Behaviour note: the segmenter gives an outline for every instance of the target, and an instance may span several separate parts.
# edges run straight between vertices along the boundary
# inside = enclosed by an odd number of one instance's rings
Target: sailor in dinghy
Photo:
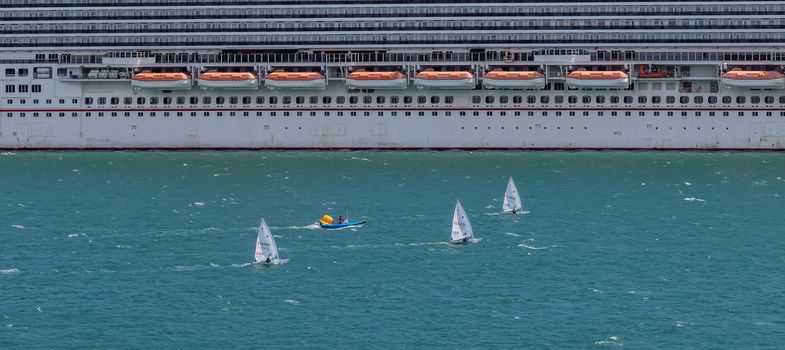
[[[514,214],[518,213],[522,211],[522,202],[519,193],[515,184],[511,176],[509,179],[507,188],[504,196],[503,207],[503,213],[510,213]]]
[[[470,221],[466,215],[465,211],[459,201],[456,201],[452,226],[451,239],[448,243],[457,244],[465,244],[470,243],[474,239],[473,232]]]
[[[253,264],[266,264],[275,265],[282,264],[288,261],[288,259],[280,259],[278,249],[273,237],[264,219],[261,219],[257,237],[255,254]]]

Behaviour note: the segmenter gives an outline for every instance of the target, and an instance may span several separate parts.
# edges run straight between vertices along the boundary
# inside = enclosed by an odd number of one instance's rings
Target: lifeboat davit
[[[327,81],[323,74],[315,72],[295,72],[275,71],[265,76],[265,85],[271,89],[281,88],[302,89],[326,89]]]
[[[490,89],[543,89],[546,83],[544,74],[536,71],[511,71],[493,70],[484,74],[482,82],[484,87]]]
[[[446,72],[434,71],[429,69],[420,72],[415,76],[414,83],[418,88],[460,89],[473,89],[476,84],[476,80],[475,75],[467,71],[454,71]]]
[[[191,78],[188,74],[182,73],[156,73],[148,71],[143,71],[133,75],[131,82],[132,86],[136,88],[171,90],[190,90],[193,83]]]
[[[403,73],[395,71],[376,72],[360,71],[356,71],[346,75],[346,84],[348,88],[353,88],[398,89],[406,89],[408,86],[408,82],[407,75]]]
[[[601,88],[618,89],[627,88],[629,85],[629,78],[628,74],[622,71],[590,71],[583,69],[579,69],[572,72],[567,75],[566,83],[573,88]]]
[[[642,66],[640,66],[639,69],[638,78],[644,79],[663,78],[667,78],[668,76],[668,72],[664,70],[653,71],[651,70],[647,70]]]
[[[781,89],[785,88],[785,75],[778,71],[745,71],[739,68],[734,68],[722,75],[723,84],[734,87],[748,88]]]
[[[225,72],[209,71],[198,75],[198,86],[204,89],[210,88],[215,89],[240,90],[254,90],[259,88],[259,81],[256,74],[248,72]]]

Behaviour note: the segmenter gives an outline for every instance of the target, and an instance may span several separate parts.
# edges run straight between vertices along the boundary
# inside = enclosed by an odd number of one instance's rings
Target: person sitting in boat
[[[514,207],[512,210],[513,215],[514,214],[516,213],[516,209]]]
[[[270,263],[271,262],[271,258],[268,256],[265,261],[266,263]]]
[[[343,223],[343,219],[341,215],[339,215],[338,223],[341,224]]]
[[[463,243],[467,243],[468,241],[468,237],[465,237],[462,239]]]

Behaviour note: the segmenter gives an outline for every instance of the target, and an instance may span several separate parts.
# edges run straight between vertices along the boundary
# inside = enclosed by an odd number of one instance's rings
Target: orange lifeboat
[[[471,89],[475,87],[476,81],[474,74],[467,71],[449,71],[447,72],[435,71],[431,69],[427,69],[416,74],[414,81],[415,85],[419,88],[432,88],[455,89]]]
[[[192,86],[192,79],[188,74],[179,72],[170,73],[166,73],[146,71],[142,71],[133,75],[131,82],[133,87],[138,88],[173,90],[189,90]]]
[[[278,70],[268,74],[265,78],[265,83],[269,89],[282,88],[309,89],[324,89],[326,86],[326,79],[323,74],[315,72],[289,72]]]
[[[775,89],[781,89],[785,88],[785,75],[778,71],[745,71],[740,68],[734,68],[722,75],[723,84],[731,87],[750,88]]]
[[[258,88],[259,82],[257,75],[249,72],[227,72],[209,71],[199,75],[198,80],[199,86],[204,89],[210,88],[236,90],[253,90]]]
[[[364,71],[356,71],[346,75],[346,83],[348,88],[374,88],[397,89],[405,89],[408,85],[407,75],[403,73],[395,71],[372,72]]]
[[[505,71],[498,69],[487,72],[483,76],[483,87],[490,89],[541,89],[545,87],[545,75],[536,71]]]
[[[647,70],[643,66],[639,66],[639,69],[638,78],[648,79],[657,78],[667,78],[668,76],[668,72],[664,70],[655,71]]]
[[[629,85],[629,76],[626,72],[620,71],[589,71],[585,69],[579,69],[568,74],[566,81],[569,86],[575,88],[607,88],[616,89],[627,88]]]

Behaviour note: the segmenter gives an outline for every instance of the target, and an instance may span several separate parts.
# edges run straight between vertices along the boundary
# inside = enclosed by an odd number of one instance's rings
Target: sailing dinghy
[[[276,265],[286,263],[289,259],[280,259],[278,249],[273,237],[264,219],[262,219],[259,227],[254,258],[254,264],[269,264]]]
[[[504,198],[503,205],[503,213],[510,213],[514,214],[522,211],[522,204],[520,196],[516,186],[511,176],[508,183]]]
[[[462,206],[458,200],[456,203],[452,225],[451,239],[448,243],[459,244],[465,244],[471,242],[474,238],[471,224]]]

